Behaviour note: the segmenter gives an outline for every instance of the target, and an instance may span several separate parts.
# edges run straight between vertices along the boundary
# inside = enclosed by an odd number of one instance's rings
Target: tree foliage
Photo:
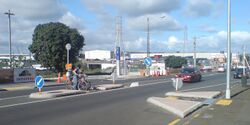
[[[175,68],[181,68],[182,66],[187,64],[187,60],[185,58],[177,56],[169,56],[165,58],[165,65],[166,67]]]
[[[79,54],[79,52],[84,45],[84,37],[75,29],[70,28],[67,26],[61,23],[57,22],[56,23],[50,22],[52,23],[41,24],[37,25],[34,31],[33,36],[33,41],[31,45],[30,44],[29,49],[34,55],[34,57],[37,62],[41,64],[45,67],[51,68],[54,67],[57,71],[61,72],[65,70],[65,65],[67,62],[67,51],[65,47],[67,43],[71,43],[71,48],[69,52],[69,55],[70,63],[73,63],[77,61],[77,57]]]

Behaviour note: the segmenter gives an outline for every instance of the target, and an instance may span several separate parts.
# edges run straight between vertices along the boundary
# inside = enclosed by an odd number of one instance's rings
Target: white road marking
[[[205,88],[209,88],[218,86],[225,85],[227,83],[222,83],[220,84],[212,85],[200,87],[189,89],[181,90],[181,92],[189,91],[193,90],[197,90]]]

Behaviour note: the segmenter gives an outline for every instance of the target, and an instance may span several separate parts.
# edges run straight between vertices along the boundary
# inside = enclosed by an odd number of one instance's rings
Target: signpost
[[[41,90],[44,84],[44,80],[42,76],[36,76],[35,80],[35,84],[39,90],[39,93],[43,92],[41,91],[43,90]]]
[[[72,69],[72,65],[73,64],[69,63],[65,65],[66,70]]]

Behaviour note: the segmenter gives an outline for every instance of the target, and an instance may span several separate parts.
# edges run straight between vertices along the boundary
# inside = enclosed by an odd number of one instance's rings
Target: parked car
[[[177,79],[178,78],[182,78],[183,82],[196,82],[201,81],[202,77],[201,73],[200,72],[197,68],[182,68],[180,72],[181,73],[176,74]]]
[[[236,68],[234,73],[234,77],[235,79],[240,78],[243,76],[243,68]],[[247,68],[245,68],[245,73],[247,78],[249,78],[249,73],[250,75],[249,70],[248,68]]]
[[[225,72],[226,71],[224,66],[219,66],[217,70],[219,72]]]

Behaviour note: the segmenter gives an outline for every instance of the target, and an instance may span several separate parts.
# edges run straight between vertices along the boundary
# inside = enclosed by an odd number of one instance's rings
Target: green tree
[[[182,66],[187,64],[187,60],[185,58],[177,56],[169,56],[165,58],[165,65],[166,67],[175,68],[181,68]]]
[[[69,43],[71,44],[71,48],[69,54],[70,63],[75,63],[79,54],[79,52],[85,44],[84,43],[84,37],[75,29],[73,29],[61,23],[57,22],[56,23],[50,22],[52,23],[41,24],[37,25],[34,31],[33,36],[33,41],[31,45],[30,44],[29,49],[34,55],[35,60],[43,66],[46,67],[51,68],[53,67],[59,72],[65,71],[65,65],[67,61],[67,51],[65,47],[66,44]]]

